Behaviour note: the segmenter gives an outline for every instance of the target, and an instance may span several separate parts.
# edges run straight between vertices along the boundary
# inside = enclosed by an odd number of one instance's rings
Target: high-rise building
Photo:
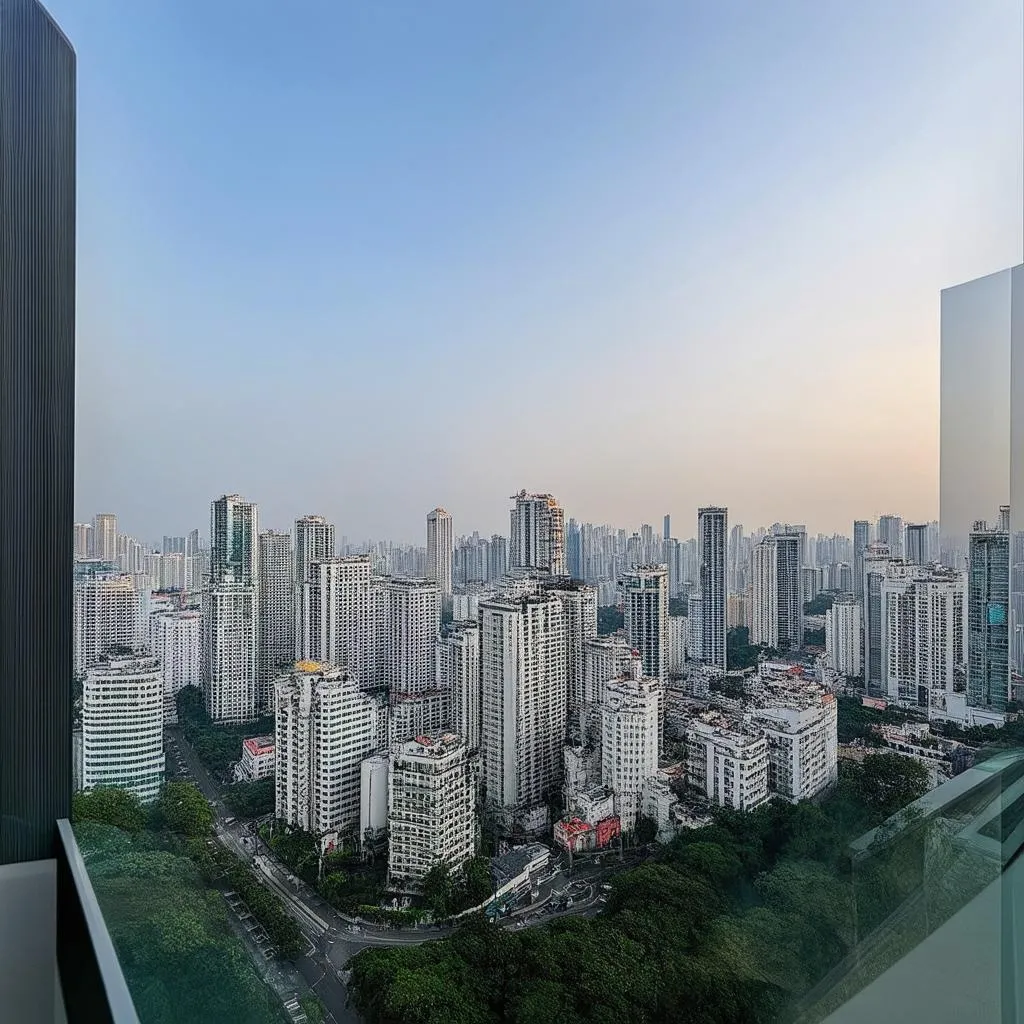
[[[73,672],[79,678],[83,677],[87,670],[98,663],[109,647],[134,647],[139,639],[140,621],[140,600],[131,576],[117,573],[84,574],[75,579],[73,593]]]
[[[259,611],[258,606],[258,511],[256,506],[237,495],[225,495],[211,503],[211,540],[209,585],[203,595],[204,652],[203,657],[203,686],[206,709],[212,721],[246,722],[256,717],[259,705],[258,660]]]
[[[835,600],[825,616],[825,641],[826,657],[833,670],[840,675],[850,678],[860,677],[862,673],[862,653],[861,630],[862,625],[861,606],[857,599],[852,597],[842,597]]]
[[[702,659],[703,663],[726,670],[727,595],[726,562],[727,558],[727,509],[723,507],[705,507],[698,509],[698,539],[699,583],[703,603],[701,627],[702,631]]]
[[[82,702],[82,785],[85,790],[100,786],[114,786],[130,790],[144,803],[152,802],[158,796],[164,779],[165,763],[163,740],[164,710],[164,683],[159,659],[127,647],[112,650],[91,667],[85,678]]]
[[[1005,529],[991,528],[983,521],[978,521],[969,535],[967,610],[967,660],[967,712],[971,724],[1001,724],[1009,695],[1010,673],[1009,649],[1010,535]]]
[[[71,746],[67,728],[71,713],[67,674],[72,661],[72,638],[66,624],[72,619],[72,537],[68,528],[74,517],[76,161],[76,61],[74,49],[42,5],[28,0],[5,0],[0,5],[0,291],[0,460],[3,476],[0,503],[0,707],[0,864],[54,857],[54,820],[70,817]],[[12,1008],[8,998],[4,1013],[17,1015],[18,994]]]
[[[377,681],[377,601],[371,574],[371,559],[369,555],[356,555],[311,562],[307,571],[307,581],[303,586],[303,613],[304,633],[299,644],[301,660],[315,661],[339,666],[355,677],[361,686],[375,686]]]
[[[442,607],[447,607],[451,600],[452,592],[453,545],[454,541],[452,516],[444,509],[439,507],[430,512],[427,517],[427,578],[436,584],[439,590]]]
[[[320,836],[333,831],[355,833],[359,828],[361,761],[376,750],[381,741],[379,709],[374,699],[363,693],[353,678],[336,667],[300,661],[293,671],[275,682],[275,816],[291,825]]]
[[[557,596],[541,593],[527,593],[521,596],[509,594],[480,602],[482,713],[482,773],[488,803],[499,809],[522,811],[537,807],[562,781],[561,755],[566,733],[567,702],[564,608]]]
[[[752,557],[752,617],[751,642],[782,651],[796,651],[803,645],[803,619],[802,534],[774,532],[767,535],[754,547]]]
[[[237,494],[222,496],[211,504],[211,518],[210,583],[214,587],[226,582],[254,588],[258,581],[258,510],[256,504],[246,501]]]
[[[644,782],[657,773],[661,741],[661,726],[664,696],[663,684],[657,679],[646,677],[637,672],[631,678],[610,680],[605,685],[600,709],[601,719],[601,783],[614,793],[616,810],[624,832],[635,830],[639,816]]]
[[[177,694],[186,686],[200,687],[202,679],[202,617],[200,612],[190,609],[178,610],[162,610],[151,613],[149,617],[149,645],[153,655],[159,659],[162,671],[164,688],[164,724],[177,724]]]
[[[257,698],[260,711],[269,711],[273,702],[273,682],[294,663],[296,644],[294,632],[296,623],[294,577],[295,560],[291,532],[265,531],[259,534],[259,557],[258,561],[259,583],[258,691]]]
[[[939,556],[945,564],[964,569],[974,522],[991,518],[994,509],[1009,506],[1009,663],[1012,672],[1024,675],[1024,263],[942,291],[941,297],[940,472]]]
[[[459,735],[445,734],[434,739],[424,735],[402,744],[391,753],[388,787],[388,887],[400,891],[419,891],[428,873],[436,866],[443,865],[456,876],[475,853],[477,842],[476,801],[478,756]]]
[[[926,565],[930,560],[928,529],[928,524],[906,524],[904,536],[904,549],[906,563],[913,565]]]
[[[880,515],[877,525],[876,534],[877,542],[887,545],[893,557],[903,559],[904,526],[902,518],[896,515]]]
[[[566,575],[564,525],[564,511],[555,498],[549,494],[529,494],[523,490],[510,498],[514,503],[510,516],[509,568],[513,570],[536,570],[556,576]]]
[[[481,743],[481,714],[480,635],[478,622],[471,621],[445,627],[437,642],[437,688],[448,694],[451,730],[463,737],[470,749],[478,750]]]
[[[295,580],[299,587],[309,579],[309,568],[312,563],[332,559],[335,555],[335,526],[321,515],[306,515],[295,520]]]
[[[91,537],[93,528],[92,524],[84,523],[76,523],[74,526],[74,555],[75,559],[89,559],[92,555],[92,542]]]
[[[623,602],[624,622],[627,643],[641,655],[644,675],[665,681],[668,675],[668,573],[665,565],[645,565],[630,569],[620,576],[619,587]]]
[[[953,691],[955,674],[964,665],[964,581],[962,573],[948,569],[935,569],[892,563],[887,574],[881,581],[882,629],[882,666],[883,686],[888,699],[904,706],[915,706],[926,709],[934,705],[945,707],[945,694]]]
[[[431,580],[385,577],[374,582],[378,592],[378,631],[384,683],[392,696],[399,694],[424,694],[436,688],[436,648],[440,619],[440,593],[438,585]]]
[[[882,599],[882,582],[896,564],[886,545],[876,543],[867,545],[861,555],[864,576],[861,585],[863,596],[862,616],[864,653],[862,662],[866,687],[869,693],[879,695],[885,691],[885,679],[883,654],[884,640],[884,607]]]
[[[870,542],[870,523],[866,520],[855,520],[853,524],[853,574],[854,596],[863,601],[864,597],[864,552]]]
[[[580,526],[574,519],[570,519],[566,528],[566,571],[573,579],[584,580],[584,575],[582,540],[582,534]]]
[[[566,674],[570,712],[577,718],[582,705],[585,687],[585,666],[583,646],[587,640],[597,637],[597,589],[576,579],[563,578],[545,583],[544,590],[560,599],[563,605],[565,629]]]
[[[303,586],[310,580],[310,568],[313,563],[330,559],[335,556],[335,526],[324,517],[319,515],[306,515],[295,520],[295,566],[294,570],[295,592],[294,600],[295,612],[295,658],[303,658],[302,645],[306,629],[303,620]]]
[[[116,514],[105,513],[107,514],[97,514],[94,518],[92,533],[93,545],[92,556],[106,562],[116,562],[118,555],[118,523]]]
[[[662,540],[668,540],[671,536],[671,518],[669,514],[665,514],[663,518],[663,525]]]

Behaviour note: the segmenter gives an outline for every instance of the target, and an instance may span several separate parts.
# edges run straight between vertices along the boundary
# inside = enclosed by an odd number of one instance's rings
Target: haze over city
[[[206,525],[210,499],[235,490],[260,503],[264,523],[282,527],[309,510],[328,515],[346,536],[421,541],[424,512],[441,503],[455,514],[457,530],[506,531],[508,495],[522,487],[556,493],[570,516],[634,528],[671,511],[679,536],[692,536],[698,504],[727,504],[732,523],[806,522],[811,530],[849,532],[851,518],[895,511],[912,521],[937,517],[939,289],[1019,262],[1022,243],[1020,4],[1008,1],[852,5],[547,4],[307,5],[302,19],[282,19],[279,5],[52,3],[50,7],[79,49],[78,519],[109,507],[141,538]]]

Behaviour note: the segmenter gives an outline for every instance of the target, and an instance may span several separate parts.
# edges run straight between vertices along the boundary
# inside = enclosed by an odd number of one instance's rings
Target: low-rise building
[[[500,900],[504,897],[529,892],[534,879],[538,878],[548,868],[551,852],[549,848],[539,843],[532,843],[527,845],[515,847],[504,854],[491,859],[491,872],[495,901]]]
[[[453,734],[445,734],[435,739],[425,736],[403,743],[392,751],[388,787],[388,827],[389,833],[388,886],[399,891],[417,891],[432,867],[445,864],[453,874],[458,873],[475,853],[477,842],[475,801],[478,760],[463,739]]]
[[[265,778],[273,777],[275,769],[275,750],[274,737],[270,735],[243,739],[241,757],[235,768],[235,777],[237,781],[250,782]]]

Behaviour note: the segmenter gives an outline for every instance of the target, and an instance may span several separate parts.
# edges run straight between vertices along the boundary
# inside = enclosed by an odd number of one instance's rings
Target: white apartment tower
[[[116,514],[99,514],[94,517],[92,532],[92,556],[105,562],[113,563],[117,561],[118,552],[117,545],[118,529],[117,531],[118,522]]]
[[[332,831],[355,832],[359,827],[361,762],[379,747],[380,712],[376,702],[360,690],[355,680],[337,667],[299,661],[292,672],[275,682],[275,812],[278,819],[319,836]]]
[[[131,575],[101,574],[76,577],[73,587],[73,671],[76,677],[82,678],[88,669],[96,665],[109,646],[134,647],[139,640],[140,616],[140,600]]]
[[[847,677],[860,677],[863,671],[862,664],[861,631],[862,626],[861,605],[855,597],[838,598],[826,614],[825,621],[825,641],[826,657],[833,670],[840,675]]]
[[[295,617],[294,556],[291,533],[266,530],[259,535],[259,575],[258,702],[260,711],[269,710],[273,702],[272,688],[275,680],[295,662]]]
[[[425,693],[436,688],[436,648],[440,619],[440,592],[437,584],[429,580],[386,577],[375,582],[379,590],[380,633],[383,675],[383,681],[392,695]]]
[[[501,809],[522,810],[537,807],[562,780],[561,757],[567,722],[567,693],[564,612],[562,602],[554,595],[533,593],[520,596],[506,596],[480,601],[482,712],[482,767],[488,802]]]
[[[450,726],[453,731],[464,738],[468,747],[473,750],[479,750],[481,743],[481,722],[480,631],[478,622],[466,622],[447,627],[437,641],[437,688],[447,694],[451,720]]]
[[[477,838],[475,799],[476,791],[477,757],[462,738],[451,733],[433,739],[424,735],[402,744],[391,753],[388,787],[388,887],[400,891],[418,891],[432,867],[443,864],[454,874],[458,874],[475,853]]]
[[[304,657],[302,647],[305,628],[303,621],[303,586],[310,578],[310,568],[313,563],[331,559],[335,554],[335,526],[324,517],[319,515],[306,515],[295,520],[295,562],[294,571],[295,593],[294,599],[295,613],[294,633],[295,637],[295,659]]]
[[[644,781],[657,773],[660,744],[660,727],[663,692],[662,682],[653,678],[642,678],[638,672],[631,678],[610,680],[605,684],[601,710],[601,782],[615,794],[615,804],[624,832],[635,830],[640,811]]]
[[[738,810],[752,810],[769,799],[769,757],[768,742],[762,731],[733,724],[693,720],[686,729],[688,783],[703,792],[713,803]]]
[[[964,635],[964,610],[966,582],[962,573],[952,570],[893,564],[880,584],[882,615],[882,663],[883,683],[888,698],[905,706],[912,704],[925,709],[931,706],[933,692],[936,696],[952,691],[955,671],[965,664]]]
[[[144,803],[152,802],[158,795],[164,778],[165,762],[163,742],[164,707],[164,686],[159,659],[123,648],[105,656],[89,670],[84,683],[82,711],[82,787],[113,786],[130,790]]]
[[[449,603],[452,596],[452,579],[454,540],[452,516],[445,509],[437,507],[427,515],[426,535],[427,549],[427,577],[438,586],[443,607]]]
[[[92,545],[91,536],[93,528],[92,524],[84,523],[74,523],[74,558],[77,560],[82,560],[90,558],[92,554]]]
[[[705,507],[698,509],[698,552],[699,586],[702,602],[702,631],[701,654],[703,663],[726,670],[727,606],[727,545],[728,513],[725,507]]]
[[[360,555],[341,558],[332,558],[310,563],[303,588],[303,614],[304,632],[299,644],[301,660],[310,660],[343,667],[363,685],[373,685],[376,681],[376,612],[377,604],[372,582],[370,555]]]
[[[647,565],[627,570],[620,577],[619,587],[623,600],[626,640],[641,656],[644,675],[663,680],[667,679],[669,654],[668,617],[668,573],[666,565]]]
[[[564,520],[564,511],[555,498],[549,494],[529,494],[523,489],[519,494],[511,496],[514,506],[510,513],[510,526],[509,567],[512,571],[533,569],[555,576],[566,576]]]
[[[793,803],[812,798],[830,788],[838,778],[837,702],[834,694],[812,685],[804,692],[775,693],[751,715],[753,723],[761,728],[768,743],[769,765],[769,788],[772,794]]]
[[[203,596],[204,643],[203,688],[207,712],[214,721],[239,722],[255,719],[258,707],[258,507],[236,495],[224,495],[211,504],[210,584]]]
[[[767,535],[753,548],[751,564],[752,588],[752,619],[751,642],[785,652],[798,650],[803,644],[802,533],[774,532]]]
[[[546,592],[557,597],[563,604],[566,642],[566,673],[570,711],[576,716],[582,708],[585,688],[585,663],[583,648],[585,642],[597,637],[597,611],[598,605],[597,588],[567,577],[544,587]]]
[[[186,686],[200,687],[202,675],[202,614],[196,610],[163,610],[152,613],[149,618],[149,646],[154,656],[158,658],[162,669],[164,690],[164,724],[177,724],[176,696]]]

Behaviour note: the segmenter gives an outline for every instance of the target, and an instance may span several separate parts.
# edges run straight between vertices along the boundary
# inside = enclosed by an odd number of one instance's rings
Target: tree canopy
[[[146,815],[137,796],[129,790],[115,787],[103,786],[75,794],[72,803],[72,816],[75,821],[91,821],[113,826],[130,834],[137,834],[146,827]]]
[[[182,781],[173,781],[166,784],[157,806],[168,827],[188,837],[197,837],[212,834],[214,817],[213,811],[205,797],[193,783]]]
[[[925,790],[918,765],[906,758],[878,755],[856,766],[843,763],[841,784],[823,802],[792,805],[778,800],[747,813],[720,810],[711,825],[683,832],[641,866],[614,877],[605,910],[595,918],[569,917],[524,930],[507,930],[476,915],[444,941],[363,951],[350,962],[352,997],[369,1024],[473,1024],[630,1021],[636,1024],[767,1022],[775,1019],[849,953],[856,939],[855,922],[885,920],[908,895],[912,875],[900,859],[877,858],[867,883],[853,887],[848,849],[850,841],[885,821],[895,802],[913,800]],[[446,894],[448,884],[439,872],[431,885]]]

